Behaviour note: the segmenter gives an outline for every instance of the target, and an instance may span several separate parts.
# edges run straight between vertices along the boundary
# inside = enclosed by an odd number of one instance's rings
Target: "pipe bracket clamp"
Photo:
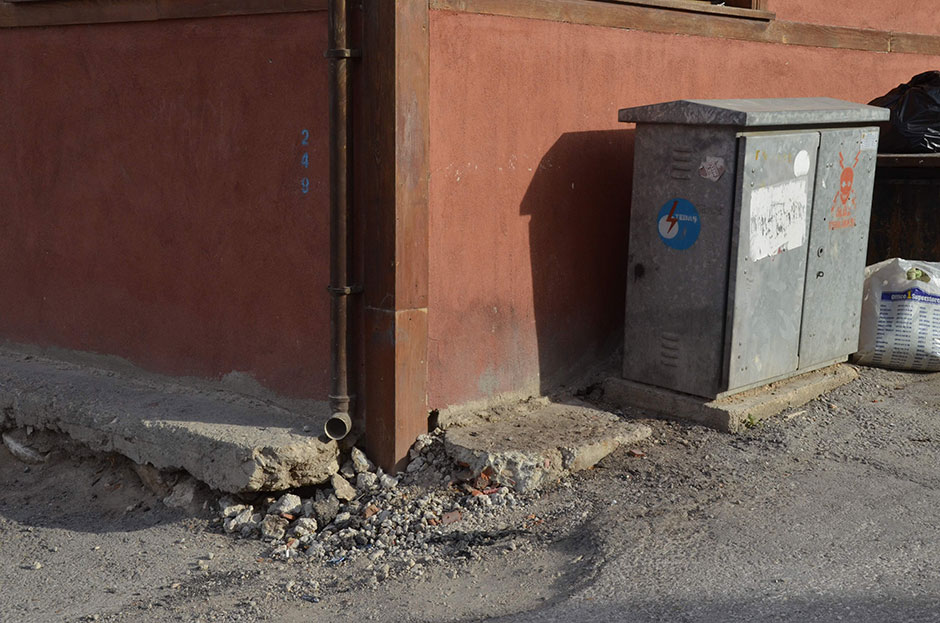
[[[329,49],[323,54],[327,58],[360,58],[362,55],[360,49],[340,48],[333,49]]]
[[[334,296],[341,296],[361,293],[363,289],[362,285],[342,286],[334,286],[327,286],[327,290]]]

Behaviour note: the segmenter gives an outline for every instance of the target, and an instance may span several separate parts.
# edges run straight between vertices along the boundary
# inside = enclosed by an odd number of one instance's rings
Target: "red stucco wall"
[[[940,34],[940,7],[935,0],[905,0],[901,2],[886,0],[768,0],[768,10],[775,12],[778,19],[835,26],[846,26],[890,31],[932,34]]]
[[[1,339],[118,355],[157,372],[215,377],[237,370],[249,373],[264,385],[294,396],[323,396],[328,385],[328,195],[325,13],[0,31],[0,329]],[[301,130],[310,131],[309,145],[301,146]],[[310,178],[309,193],[300,191],[303,176]],[[304,150],[309,154],[309,169],[300,165]]]
[[[434,11],[430,23],[431,69],[430,178],[429,402],[432,408],[490,396],[499,392],[544,390],[596,361],[619,345],[624,299],[627,228],[632,169],[632,132],[617,120],[618,108],[683,98],[829,96],[866,102],[920,71],[940,66],[940,58],[765,44],[582,26],[554,22]]]

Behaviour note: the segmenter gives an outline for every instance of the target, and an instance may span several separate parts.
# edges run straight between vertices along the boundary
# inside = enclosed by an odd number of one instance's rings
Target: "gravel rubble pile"
[[[410,462],[403,473],[394,477],[377,468],[360,449],[352,448],[348,459],[328,483],[304,497],[290,492],[249,503],[240,503],[229,496],[219,500],[220,522],[225,532],[249,539],[260,539],[269,545],[269,557],[294,562],[308,562],[335,566],[358,563],[369,573],[365,583],[374,585],[392,576],[408,572],[420,577],[428,565],[444,560],[472,560],[478,557],[472,546],[489,545],[520,531],[506,528],[505,515],[512,510],[523,511],[526,503],[537,498],[538,494],[518,494],[497,481],[493,472],[473,473],[451,461],[444,451],[442,431],[420,436],[410,451]]]

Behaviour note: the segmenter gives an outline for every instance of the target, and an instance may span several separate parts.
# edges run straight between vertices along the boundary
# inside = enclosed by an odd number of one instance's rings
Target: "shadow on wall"
[[[564,133],[541,160],[522,202],[520,214],[530,215],[530,249],[541,390],[543,394],[577,381],[602,365],[622,343],[630,198],[632,185],[634,129]]]

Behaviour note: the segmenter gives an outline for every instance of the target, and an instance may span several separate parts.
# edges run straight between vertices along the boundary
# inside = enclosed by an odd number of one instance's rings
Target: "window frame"
[[[642,7],[655,8],[712,15],[769,21],[775,19],[775,14],[766,10],[767,0],[726,0],[721,4],[715,4],[710,0],[593,0],[610,4],[629,5]]]

